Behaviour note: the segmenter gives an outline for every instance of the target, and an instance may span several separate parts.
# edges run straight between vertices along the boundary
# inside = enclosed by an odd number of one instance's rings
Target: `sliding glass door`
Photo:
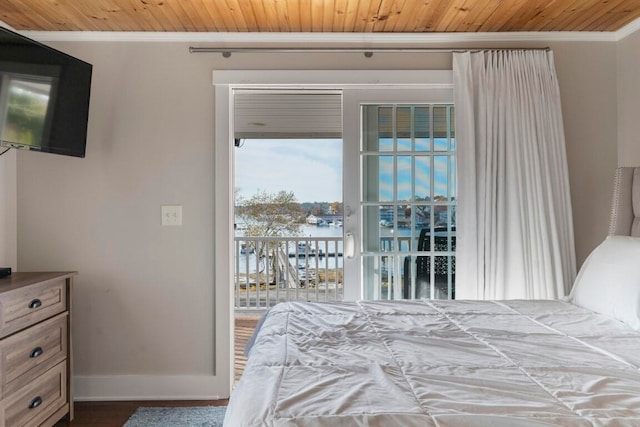
[[[358,129],[345,130],[345,135],[357,135],[357,149],[345,154],[345,162],[358,165],[358,179],[345,175],[345,209],[352,213],[352,219],[346,226],[346,232],[353,236],[354,246],[353,256],[345,260],[345,296],[350,294],[348,285],[357,281],[359,289],[353,289],[353,294],[365,299],[455,298],[456,196],[456,150],[454,124],[454,110],[448,90],[431,90],[412,92],[379,90],[351,97],[345,94],[345,100],[358,114]],[[347,104],[344,118],[348,119]]]

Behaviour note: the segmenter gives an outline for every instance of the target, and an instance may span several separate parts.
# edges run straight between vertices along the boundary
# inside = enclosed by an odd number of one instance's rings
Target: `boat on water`
[[[298,242],[296,249],[296,254],[291,254],[289,255],[308,256],[319,256],[321,257],[325,255],[322,249],[317,249],[310,244],[303,242]]]
[[[242,245],[241,243],[240,254],[243,254],[241,255],[251,254],[255,253],[255,248],[252,246],[247,247],[247,245],[243,243]]]
[[[318,222],[324,221],[322,219],[314,215],[309,215],[306,219],[306,223],[310,225],[318,225]]]
[[[316,250],[315,248],[310,245],[306,245],[308,244],[304,242],[299,242],[297,245],[297,249],[298,253],[305,254],[303,253],[315,254]]]
[[[309,225],[314,225],[318,227],[327,227],[333,224],[329,219],[320,217],[314,215],[310,215],[306,218],[305,222]]]
[[[393,227],[393,223],[394,222],[383,219],[379,222],[380,227],[383,227],[388,228]]]

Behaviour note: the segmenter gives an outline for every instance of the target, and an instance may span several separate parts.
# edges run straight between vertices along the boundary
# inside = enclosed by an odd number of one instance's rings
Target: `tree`
[[[331,214],[336,215],[341,215],[342,213],[342,203],[338,201],[336,201],[331,203]]]
[[[238,191],[233,192],[236,198],[236,213],[247,226],[244,236],[265,237],[275,237],[298,236],[302,233],[299,221],[302,211],[293,192],[283,191],[271,193],[261,190],[246,200],[241,197]],[[276,249],[277,245],[273,243],[269,245],[265,242],[258,242],[254,250],[260,259],[265,258],[267,251]]]
[[[293,192],[281,191],[277,193],[268,193],[262,189],[245,201],[236,193],[236,199],[237,214],[246,224],[248,229],[245,235],[250,236],[278,237],[283,236],[296,236],[300,234],[300,224],[297,222],[302,213],[299,205]]]

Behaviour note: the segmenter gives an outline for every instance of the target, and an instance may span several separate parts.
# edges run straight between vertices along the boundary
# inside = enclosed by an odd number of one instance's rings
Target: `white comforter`
[[[640,426],[640,333],[619,322],[563,301],[403,301],[397,302],[310,303],[283,303],[270,310],[258,335],[243,376],[231,397],[224,426],[508,426]]]

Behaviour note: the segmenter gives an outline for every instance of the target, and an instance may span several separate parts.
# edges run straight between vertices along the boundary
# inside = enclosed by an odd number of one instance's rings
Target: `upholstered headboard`
[[[616,170],[609,230],[608,234],[613,235],[640,236],[640,167],[621,167]]]

